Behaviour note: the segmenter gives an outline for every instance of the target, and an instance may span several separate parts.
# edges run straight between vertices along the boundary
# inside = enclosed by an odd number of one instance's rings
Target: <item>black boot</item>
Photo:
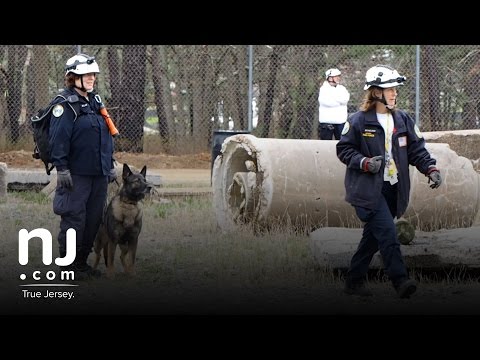
[[[411,295],[415,292],[417,288],[417,284],[415,280],[411,279],[406,279],[399,283],[401,284],[394,286],[396,290],[399,297],[400,298],[404,299],[405,298],[410,298]]]
[[[98,278],[101,276],[101,272],[97,269],[93,269],[90,265],[87,264],[87,260],[88,254],[85,254],[85,252],[79,251],[73,264],[72,264],[75,271],[75,275],[76,279],[81,280],[84,278]]]
[[[344,292],[349,295],[366,296],[373,296],[372,292],[368,289],[367,289],[365,285],[365,281],[361,280],[357,281],[353,281],[353,280],[347,277],[345,284]]]
[[[58,266],[58,269],[59,273],[63,272],[64,271],[74,271],[73,262],[72,264],[64,266]],[[59,250],[59,256],[60,258],[64,258],[66,255],[66,250],[61,248]]]

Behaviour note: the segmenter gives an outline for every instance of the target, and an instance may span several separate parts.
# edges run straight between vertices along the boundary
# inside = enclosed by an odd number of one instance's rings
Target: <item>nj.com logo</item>
[[[53,255],[52,254],[52,234],[47,230],[40,227],[29,232],[25,229],[21,229],[19,232],[19,251],[18,260],[21,265],[27,265],[29,260],[29,241],[34,238],[40,238],[42,242],[42,263],[47,266],[52,264]],[[57,273],[51,270],[44,272],[37,270],[32,272],[30,277],[23,273],[19,275],[21,280],[25,280],[30,278],[36,281],[44,280],[53,281],[55,280],[70,281],[74,280],[75,275],[73,270],[62,270]],[[70,265],[74,262],[76,255],[76,232],[72,227],[66,231],[66,253],[65,257],[57,257],[55,260],[55,264],[60,267],[66,267]]]

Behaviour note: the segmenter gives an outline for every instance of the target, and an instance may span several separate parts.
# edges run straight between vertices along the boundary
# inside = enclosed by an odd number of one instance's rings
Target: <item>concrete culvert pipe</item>
[[[214,162],[212,175],[213,203],[216,219],[220,228],[228,230],[239,224],[255,224],[262,227],[278,223],[289,224],[295,227],[306,227],[310,230],[320,227],[361,227],[352,206],[344,200],[345,194],[344,183],[345,167],[336,156],[336,141],[258,138],[248,134],[240,134],[229,137],[223,142],[221,153]],[[448,144],[433,143],[426,146],[436,159],[443,178],[443,185],[437,189],[430,189],[427,184],[428,179],[414,168],[410,169],[412,187],[410,205],[404,217],[416,227],[420,229],[432,230],[441,228],[467,227],[472,225],[479,210],[479,176],[468,159],[459,156],[449,148]]]

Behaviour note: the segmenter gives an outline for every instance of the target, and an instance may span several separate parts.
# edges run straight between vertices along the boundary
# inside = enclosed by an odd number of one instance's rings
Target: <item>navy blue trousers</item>
[[[365,223],[364,225],[362,238],[354,255],[353,255],[347,275],[347,280],[351,283],[360,283],[365,281],[369,266],[374,255],[378,251],[380,251],[385,271],[395,288],[408,277],[407,271],[400,248],[400,244],[397,237],[394,219],[396,212],[396,199],[397,193],[396,185],[391,186],[388,182],[384,182],[382,193],[375,209],[368,209],[361,207],[355,207],[356,213],[360,220]]]
[[[318,136],[320,140],[332,140],[332,137],[334,137],[334,140],[339,140],[341,136],[341,133],[344,127],[344,123],[340,124],[335,124],[319,123],[318,132]]]
[[[60,227],[58,238],[60,256],[63,257],[66,253],[66,231],[70,228],[76,229],[76,238],[77,242],[76,246],[77,254],[83,255],[85,259],[92,250],[93,243],[101,222],[107,194],[108,176],[86,176],[72,175],[73,185],[73,189],[68,190],[62,187],[57,186],[53,203],[53,209],[54,213],[61,216]]]

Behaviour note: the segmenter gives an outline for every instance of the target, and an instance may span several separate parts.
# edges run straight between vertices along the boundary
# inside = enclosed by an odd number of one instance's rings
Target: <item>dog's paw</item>
[[[127,276],[132,277],[136,276],[136,270],[131,268],[126,268],[125,271],[124,271]]]

